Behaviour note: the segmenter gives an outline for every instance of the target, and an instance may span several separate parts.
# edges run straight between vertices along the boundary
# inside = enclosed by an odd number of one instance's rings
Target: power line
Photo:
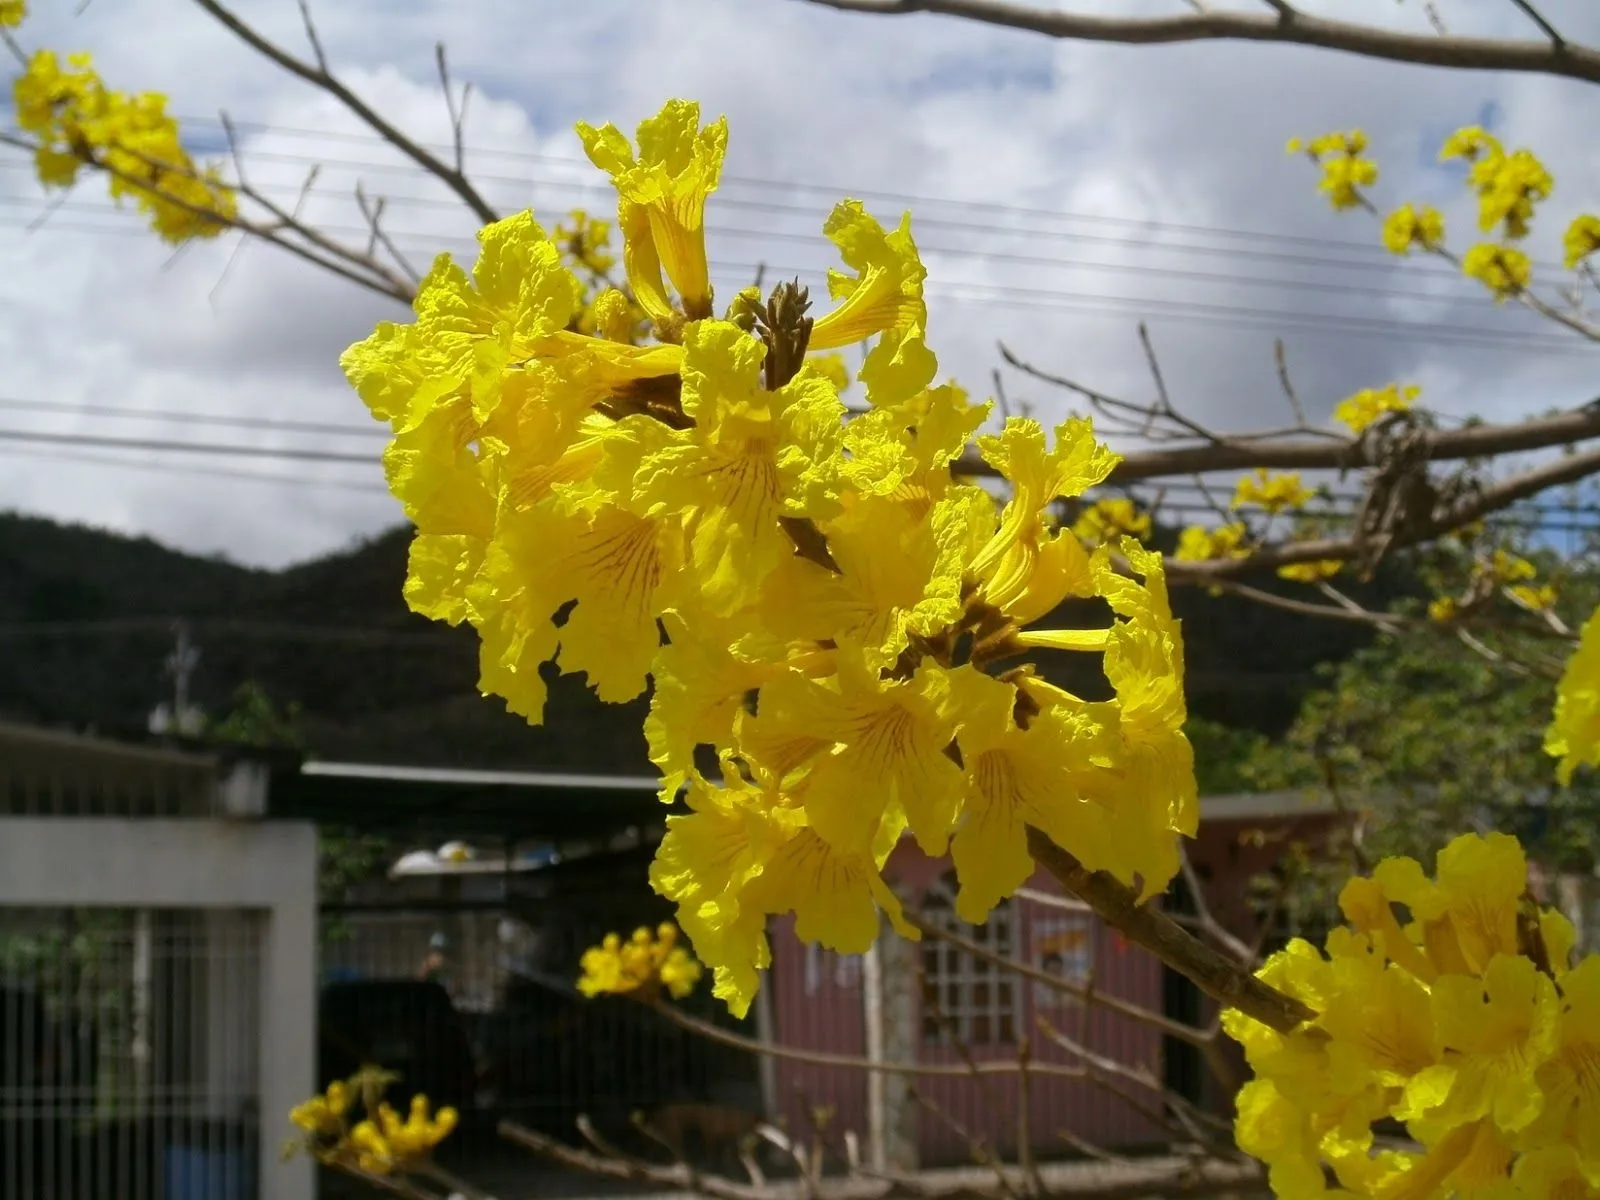
[[[1064,312],[1103,317],[1120,315],[1107,309],[1119,305],[1123,312],[1156,312],[1167,321],[1270,332],[1283,329],[1326,336],[1341,335],[1464,347],[1469,349],[1525,352],[1528,348],[1569,357],[1593,352],[1597,346],[1574,338],[1423,321],[1392,321],[1341,314],[1123,296],[1094,292],[997,286],[974,292],[979,285],[964,285],[963,291],[937,286],[928,290],[928,303]],[[823,268],[774,268],[769,264],[722,263],[712,264],[719,271],[754,273],[759,268],[816,280],[826,276]],[[115,236],[146,236],[137,227],[53,222],[44,229],[71,230]],[[469,238],[439,238],[428,249],[475,244]],[[32,226],[32,222],[0,218],[0,226]]]
[[[298,488],[315,487],[366,493],[370,495],[390,495],[388,488],[380,484],[365,484],[354,481],[326,479],[309,476],[212,468],[184,463],[123,459],[51,449],[39,449],[0,445],[0,455],[25,458],[30,461],[41,459],[79,463],[112,468],[146,470],[166,474],[215,478],[231,482],[265,483]]]
[[[0,408],[55,414],[69,413],[129,420],[159,421],[286,432],[325,434],[337,436],[388,436],[388,430],[375,422],[366,426],[269,418],[257,418],[174,410],[140,409],[90,404],[59,404],[50,402],[0,397]]]
[[[203,443],[156,439],[122,439],[95,435],[56,433],[0,428],[0,441],[7,441],[53,445],[78,445],[117,449],[260,458],[279,458],[292,460],[349,463],[376,466],[381,462],[379,456],[293,447],[272,447],[217,443]]]
[[[143,632],[170,634],[174,621],[182,621],[194,631],[250,638],[322,643],[357,642],[386,645],[403,644],[459,645],[460,634],[449,628],[409,631],[305,625],[234,618],[139,616],[135,617],[0,623],[0,637],[15,638],[38,636],[96,636]]]
[[[937,205],[966,210],[1000,213],[1054,220],[1083,221],[1145,229],[1166,229],[1240,239],[1326,247],[1387,257],[1389,252],[1371,243],[1299,235],[1277,234],[1192,223],[1169,222],[1104,214],[1076,212],[990,201],[977,201],[890,191],[860,189],[828,184],[724,173],[722,183],[777,190],[787,193],[816,192],[831,196],[847,195],[860,199],[873,198],[912,205]],[[375,133],[318,131],[229,118],[236,128],[260,132],[393,148],[391,143]],[[536,162],[594,171],[588,159],[525,151],[468,145],[463,148],[470,155]],[[222,128],[219,118],[187,117],[179,119],[185,124],[201,124]],[[418,143],[437,152],[453,154],[456,147],[439,143]],[[352,160],[330,160],[337,164],[364,166]],[[301,155],[301,161],[314,161],[316,156]]]

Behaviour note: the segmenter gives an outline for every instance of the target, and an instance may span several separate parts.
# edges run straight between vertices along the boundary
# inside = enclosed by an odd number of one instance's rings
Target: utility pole
[[[193,641],[188,622],[180,617],[173,622],[174,648],[164,659],[164,673],[170,677],[172,684],[172,697],[170,711],[166,702],[159,704],[151,715],[150,725],[152,732],[185,734],[196,732],[200,713],[190,704],[190,686],[193,673],[200,660],[200,651]]]

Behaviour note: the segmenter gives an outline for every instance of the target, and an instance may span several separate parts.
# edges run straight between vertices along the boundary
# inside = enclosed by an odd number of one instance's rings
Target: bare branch
[[[1167,1158],[1097,1163],[1059,1163],[1042,1166],[1046,1197],[1081,1197],[1087,1200],[1138,1200],[1154,1195],[1172,1197],[1251,1192],[1264,1185],[1264,1172],[1258,1163],[1211,1160],[1198,1163]],[[942,1178],[929,1179],[886,1172],[858,1172],[842,1178],[774,1182],[758,1188],[713,1175],[699,1175],[701,1193],[715,1200],[804,1200],[811,1185],[823,1200],[990,1200],[998,1193],[974,1180],[970,1171],[941,1172]],[[503,1121],[497,1127],[502,1138],[562,1165],[607,1178],[654,1185],[658,1190],[684,1191],[688,1183],[682,1168],[613,1157],[576,1147],[513,1122]]]
[[[1229,580],[1205,579],[1205,583],[1220,590],[1260,604],[1305,616],[1366,624],[1392,631],[1406,623],[1406,618],[1394,613],[1364,609],[1358,606],[1353,609],[1345,605],[1328,606],[1295,599]],[[1175,580],[1181,577],[1190,564],[1169,561],[1167,565],[1168,572]]]
[[[1180,846],[1180,870],[1194,906],[1196,916],[1204,933],[1235,957],[1240,964],[1246,967],[1254,966],[1257,959],[1251,948],[1224,928],[1213,916],[1201,881],[1194,867],[1186,847]]]
[[[210,209],[96,158],[83,159],[85,165],[128,183],[133,187],[181,210],[248,233],[364,288],[409,304],[415,291],[391,272],[295,220],[279,206],[265,199],[260,193],[242,185],[235,190],[255,202],[264,204],[276,219],[272,225],[238,216],[225,217]],[[28,139],[0,130],[0,142],[29,150],[37,148]],[[314,246],[302,245],[284,236],[285,228],[312,242]],[[171,174],[181,174],[172,163],[160,163],[161,168]],[[119,150],[153,162],[137,151],[119,146]]]
[[[269,41],[217,0],[194,0],[197,4],[253,49],[283,69],[333,96],[377,134],[451,189],[485,225],[496,221],[498,216],[460,171],[453,169],[392,125],[325,69],[306,63]]]
[[[1297,428],[1304,429],[1309,427],[1304,411],[1291,380],[1286,359],[1285,345],[1282,339],[1278,337],[1275,341],[1274,349],[1275,363],[1280,384],[1294,415]]]
[[[305,31],[319,69],[326,73],[328,67],[328,62],[310,11],[309,0],[297,0]]]
[[[928,13],[1043,34],[1052,38],[1142,45],[1224,40],[1292,44],[1329,49],[1388,61],[1466,69],[1544,74],[1600,83],[1600,51],[1588,47],[1484,38],[1424,35],[1334,20],[1297,12],[1292,20],[1231,10],[1153,18],[1104,16],[1074,13],[999,0],[807,0],[837,10],[879,15]]]
[[[1048,973],[1028,963],[1014,959],[930,921],[918,914],[906,912],[906,920],[926,936],[945,942],[974,957],[1085,1003],[1095,1004],[1179,1040],[1203,1048],[1207,1041],[1207,1033],[1126,1000]],[[1093,911],[1088,904],[1077,911]]]
[[[384,206],[384,197],[379,197],[375,205],[370,203],[358,181],[355,191],[357,201],[371,232],[368,247],[369,257],[375,244],[381,244],[397,264],[415,284],[421,280],[421,273],[399,249],[381,223]]]
[[[445,44],[441,41],[436,44],[436,61],[452,130],[455,171],[459,174],[464,171],[464,123],[471,92],[470,82],[464,87],[459,111],[456,105],[448,69]]]
[[[743,1036],[691,1015],[669,1004],[660,1003],[652,1006],[665,1018],[689,1031],[719,1043],[754,1053],[813,1065],[846,1067],[868,1071],[915,1076],[964,1077],[971,1075],[1012,1075],[1018,1071],[1015,1063],[1002,1060],[977,1063],[972,1070],[966,1065],[884,1061],[831,1052],[807,1050],[774,1044]],[[1030,1069],[1036,1074],[1081,1079],[1081,1072],[1052,1064],[1036,1064]]]
[[[1544,32],[1554,46],[1564,48],[1567,44],[1563,37],[1529,0],[1512,0],[1513,4]]]
[[[1150,951],[1164,963],[1188,977],[1207,995],[1281,1032],[1290,1032],[1317,1015],[1297,1000],[1278,991],[1189,934],[1153,906],[1140,903],[1138,893],[1106,872],[1090,871],[1071,854],[1057,846],[1046,834],[1030,826],[1028,832],[1029,853],[1068,890],[1087,902],[1099,916],[1131,941]]]

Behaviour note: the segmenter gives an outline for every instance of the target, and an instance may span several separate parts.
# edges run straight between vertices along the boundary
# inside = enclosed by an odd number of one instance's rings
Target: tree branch
[[[1091,871],[1039,830],[1028,827],[1028,851],[1062,886],[1088,903],[1100,917],[1134,943],[1150,951],[1166,965],[1186,976],[1209,996],[1283,1033],[1292,1031],[1317,1014],[1298,1001],[1265,984],[1248,971],[1188,933],[1153,906],[1139,903],[1137,892],[1107,873]]]
[[[1128,452],[1108,476],[1107,484],[1121,484],[1158,477],[1256,468],[1354,470],[1375,466],[1381,461],[1378,448],[1366,439],[1333,442],[1301,436],[1255,440],[1246,435],[1229,435],[1219,443]],[[1510,424],[1480,424],[1421,434],[1418,454],[1432,462],[1488,457],[1567,444],[1600,436],[1600,401],[1599,397],[1582,406],[1556,415]],[[967,475],[992,475],[994,470],[974,455],[959,459],[953,469]]]
[[[1433,519],[1396,532],[1388,548],[1392,550],[1427,541],[1550,488],[1581,480],[1600,471],[1600,448],[1569,455],[1548,464],[1508,478],[1467,497],[1436,514]],[[1363,547],[1355,537],[1291,542],[1262,548],[1241,559],[1220,559],[1197,562],[1168,561],[1168,577],[1186,582],[1208,583],[1290,563],[1324,560],[1346,560],[1360,556]]]
[[[461,172],[448,165],[393,126],[323,67],[306,63],[269,41],[216,0],[194,0],[197,4],[253,49],[283,69],[333,96],[377,134],[451,189],[485,225],[496,221],[498,216]]]
[[[1064,12],[1000,0],[807,0],[821,6],[849,12],[882,15],[927,13],[1038,33],[1054,38],[1142,45],[1222,40],[1292,44],[1329,49],[1388,61],[1452,68],[1544,74],[1600,84],[1600,50],[1564,44],[1450,36],[1429,36],[1334,20],[1298,12],[1292,17],[1231,11],[1213,11],[1158,18],[1112,17]]]
[[[945,1077],[968,1077],[974,1075],[1015,1075],[1018,1069],[1015,1062],[999,1060],[967,1065],[880,1061],[851,1055],[801,1049],[766,1042],[741,1035],[691,1015],[669,1004],[658,1003],[651,1006],[666,1019],[688,1031],[716,1042],[757,1054],[820,1066],[832,1066],[902,1075]],[[1028,1068],[1033,1075],[1049,1075],[1077,1079],[1082,1077],[1082,1071],[1057,1065],[1035,1063]]]
[[[1257,1190],[1264,1184],[1264,1173],[1259,1164],[1215,1161],[1197,1163],[1165,1159],[1096,1164],[1066,1163],[1041,1166],[1046,1197],[1082,1197],[1095,1200],[1142,1200],[1150,1196],[1200,1196]],[[866,1172],[822,1179],[816,1186],[817,1195],[828,1200],[994,1200],[998,1192],[973,1180],[970,1171],[939,1172],[943,1179]],[[577,1147],[508,1120],[497,1125],[500,1137],[562,1165],[603,1177],[682,1191],[688,1187],[687,1175],[682,1165],[654,1165],[637,1160],[611,1157]],[[784,1181],[756,1187],[701,1173],[697,1178],[702,1193],[716,1200],[804,1200],[809,1181]]]

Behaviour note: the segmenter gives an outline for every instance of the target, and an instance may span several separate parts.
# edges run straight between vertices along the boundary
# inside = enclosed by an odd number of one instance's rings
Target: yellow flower
[[[692,992],[702,973],[701,965],[678,941],[678,928],[670,923],[662,923],[654,932],[641,926],[626,943],[615,933],[607,935],[600,945],[585,951],[580,964],[579,991],[591,998],[604,994],[631,995],[653,1000],[663,986],[674,998],[682,999]]]
[[[1469,126],[1458,129],[1450,135],[1442,145],[1439,157],[1440,161],[1448,161],[1454,158],[1463,158],[1475,162],[1480,156],[1497,157],[1503,153],[1501,142],[1479,126]]]
[[[71,55],[65,70],[54,52],[38,50],[12,85],[18,126],[38,139],[35,154],[37,175],[47,187],[70,187],[81,164],[94,164],[104,169],[112,199],[132,198],[149,217],[152,230],[171,244],[216,236],[231,226],[237,210],[236,196],[214,167],[199,168],[182,146],[176,121],[166,111],[166,98],[154,92],[130,96],[107,89],[86,54]],[[0,9],[0,27],[20,21],[25,11],[19,2]]]
[[[1560,978],[1559,1042],[1549,1060],[1537,1068],[1537,1084],[1544,1097],[1544,1108],[1528,1132],[1530,1140],[1570,1146],[1574,1152],[1575,1166],[1588,1177],[1590,1186],[1600,1189],[1600,956],[1590,956]]]
[[[1525,253],[1515,248],[1487,243],[1480,243],[1470,248],[1463,259],[1463,272],[1469,277],[1480,280],[1494,295],[1495,300],[1499,302],[1526,289],[1531,279],[1531,261]]]
[[[792,555],[774,573],[762,600],[762,616],[769,630],[783,637],[808,642],[847,639],[860,644],[871,658],[884,665],[893,664],[914,637],[930,637],[958,621],[962,613],[964,576],[973,556],[972,531],[993,506],[979,489],[957,489],[928,508],[915,499],[868,495],[861,497],[833,519],[821,523],[833,566]]]
[[[1578,647],[1568,660],[1558,686],[1553,718],[1544,738],[1544,752],[1560,759],[1557,770],[1558,781],[1567,786],[1578,765],[1600,765],[1600,608],[1582,626]]]
[[[927,318],[922,285],[926,274],[911,233],[909,212],[895,231],[886,231],[857,201],[847,200],[837,205],[825,223],[824,230],[854,274],[829,269],[828,290],[838,306],[814,322],[808,345],[812,351],[834,350],[877,336],[879,340],[868,354],[859,375],[873,404],[886,405],[908,398],[926,388],[936,372],[936,360],[923,341]]]
[[[1455,618],[1458,613],[1458,603],[1453,597],[1441,596],[1430,600],[1427,611],[1430,620],[1439,623],[1447,623]]]
[[[686,792],[690,812],[671,817],[650,876],[715,979],[714,993],[742,1016],[771,960],[768,919],[792,911],[799,936],[854,954],[870,945],[882,914],[901,919],[880,869],[907,830],[936,855],[954,841],[964,912],[987,910],[1027,875],[1027,824],[1153,896],[1177,870],[1176,839],[1195,828],[1193,756],[1183,735],[1182,644],[1165,595],[1161,558],[1126,539],[1116,552],[1137,578],[1119,575],[1109,545],[1093,557],[1050,510],[1104,480],[1117,460],[1083,420],[1062,423],[1052,444],[1036,422],[1013,421],[979,447],[1013,488],[1005,506],[952,470],[989,412],[954,384],[930,386],[936,362],[924,343],[923,271],[907,223],[886,231],[856,203],[839,205],[826,226],[850,270],[831,277],[836,307],[812,324],[799,289],[742,290],[719,321],[696,274],[703,266],[703,208],[720,168],[724,134],[679,101],[643,127],[637,152],[614,131],[583,130],[591,156],[614,175],[629,288],[588,295],[566,262],[596,275],[602,234],[587,216],[548,236],[526,213],[487,227],[472,274],[441,258],[420,286],[414,323],[381,327],[343,358],[353,385],[394,436],[386,457],[391,488],[417,525],[404,593],[417,612],[478,631],[481,687],[533,722],[542,719],[548,668],[584,673],[602,701],[624,702],[655,682],[645,734],[666,801]],[[647,929],[594,947],[582,964],[586,991],[686,989],[699,968]],[[995,678],[994,664],[1038,648],[1100,654],[1114,698],[1090,704],[1021,667]],[[847,378],[832,349],[870,338],[866,413],[847,413],[838,396]],[[1107,600],[1110,628],[1027,629],[1069,596]],[[372,1162],[390,1162],[393,1133],[377,1120],[364,1135]],[[722,764],[720,784],[701,776],[710,761]]]
[[[1250,506],[1261,507],[1270,514],[1301,507],[1315,496],[1315,490],[1304,487],[1297,472],[1290,472],[1274,476],[1265,468],[1259,468],[1254,476],[1245,476],[1239,480],[1232,503],[1234,509]]]
[[[761,369],[767,352],[761,341],[729,322],[706,320],[688,326],[684,335],[681,405],[693,428],[679,432],[642,458],[634,477],[634,502],[655,515],[693,512],[689,528],[692,563],[708,600],[725,611],[747,604],[768,575],[793,553],[794,546],[780,519],[828,516],[842,433],[843,406],[831,381],[803,367],[795,378],[772,390],[763,387]]]
[[[1487,232],[1503,224],[1505,237],[1517,240],[1527,235],[1535,204],[1547,198],[1553,186],[1553,180],[1540,161],[1530,151],[1519,149],[1510,154],[1501,154],[1475,162],[1469,179],[1478,192],[1480,201],[1479,226]]]
[[[1000,434],[980,437],[977,444],[985,460],[1012,484],[1013,492],[1002,513],[1000,525],[969,569],[983,581],[979,590],[984,601],[1013,615],[1021,625],[1046,614],[1068,596],[1089,594],[1088,557],[1077,538],[1068,531],[1050,529],[1045,509],[1058,498],[1071,498],[1102,482],[1121,459],[1094,438],[1092,421],[1072,417],[1055,428],[1055,447],[1047,449],[1044,429],[1033,419],[1009,418]]]
[[[1201,526],[1190,526],[1181,531],[1178,545],[1174,557],[1180,561],[1207,561],[1215,559],[1234,559],[1246,557],[1250,552],[1243,544],[1248,536],[1248,528],[1242,522],[1235,522],[1209,530]]]
[[[1081,512],[1072,526],[1073,534],[1092,548],[1126,535],[1142,539],[1149,536],[1152,528],[1152,520],[1148,513],[1139,511],[1132,500],[1123,496],[1098,500]]]
[[[744,781],[728,766],[724,786],[718,788],[698,778],[691,779],[686,795],[690,814],[667,817],[667,832],[649,872],[652,888],[677,904],[678,921],[703,959],[715,969],[714,992],[738,1018],[744,1016],[758,987],[758,971],[770,964],[770,951],[765,934],[765,912],[744,905],[744,887],[760,873],[789,832],[761,788]]]
[[[1290,153],[1297,153],[1304,147],[1313,159],[1319,162],[1323,172],[1319,187],[1335,209],[1348,209],[1362,204],[1360,189],[1376,182],[1379,174],[1376,163],[1362,156],[1368,145],[1368,139],[1360,129],[1345,133],[1335,132],[1319,136],[1304,145],[1299,138],[1291,139],[1287,148]]]
[[[859,855],[871,852],[886,817],[898,829],[908,823],[926,854],[943,855],[962,795],[961,769],[945,752],[956,735],[957,722],[951,711],[949,671],[926,661],[909,680],[880,679],[877,662],[855,647],[842,647],[835,659],[836,675],[819,682],[787,671],[762,688],[758,718],[761,737],[797,739],[814,747],[805,760],[806,778],[795,794],[804,804],[810,828],[835,848]]]
[[[0,0],[0,27],[15,27],[21,24],[27,14],[26,0]]]
[[[1381,388],[1361,390],[1341,401],[1335,408],[1333,414],[1334,419],[1344,424],[1355,434],[1360,434],[1386,413],[1406,412],[1412,408],[1421,389],[1414,385],[1402,386],[1396,383],[1390,383]]]
[[[1568,269],[1573,269],[1600,249],[1600,217],[1592,214],[1581,214],[1570,223],[1563,237],[1564,263]]]
[[[1420,210],[1408,204],[1391,212],[1382,225],[1382,238],[1385,248],[1395,255],[1406,255],[1414,245],[1429,250],[1440,246],[1444,240],[1443,216],[1433,206],[1423,206]]]
[[[661,322],[674,315],[659,281],[662,268],[681,299],[683,315],[694,320],[712,315],[712,296],[704,239],[704,210],[708,198],[718,185],[727,143],[726,118],[701,128],[699,104],[671,99],[657,115],[641,122],[637,131],[638,155],[621,131],[609,124],[599,129],[580,122],[576,128],[591,161],[611,176],[620,198],[619,216],[625,235],[625,265],[636,294],[652,317]]]
[[[1291,581],[1312,584],[1337,576],[1343,566],[1342,560],[1316,560],[1290,564],[1277,568],[1278,577]]]
[[[597,277],[606,275],[615,264],[615,256],[610,252],[611,222],[591,217],[584,209],[575,209],[570,212],[566,223],[556,226],[552,236],[570,260]]]
[[[353,1098],[349,1088],[344,1081],[335,1081],[329,1085],[325,1094],[313,1097],[308,1101],[293,1108],[290,1114],[290,1122],[311,1135],[327,1137],[337,1137],[343,1134],[345,1127],[344,1119]]]
[[[1498,1127],[1512,1134],[1527,1127],[1540,1112],[1544,1098],[1535,1078],[1535,1069],[1553,1054],[1558,1034],[1558,1004],[1553,982],[1524,957],[1501,954],[1490,960],[1481,979],[1460,975],[1444,975],[1432,985],[1432,1006],[1439,1046],[1445,1050],[1446,1061],[1456,1067],[1455,1083],[1434,1118],[1457,1123],[1491,1117]]]

